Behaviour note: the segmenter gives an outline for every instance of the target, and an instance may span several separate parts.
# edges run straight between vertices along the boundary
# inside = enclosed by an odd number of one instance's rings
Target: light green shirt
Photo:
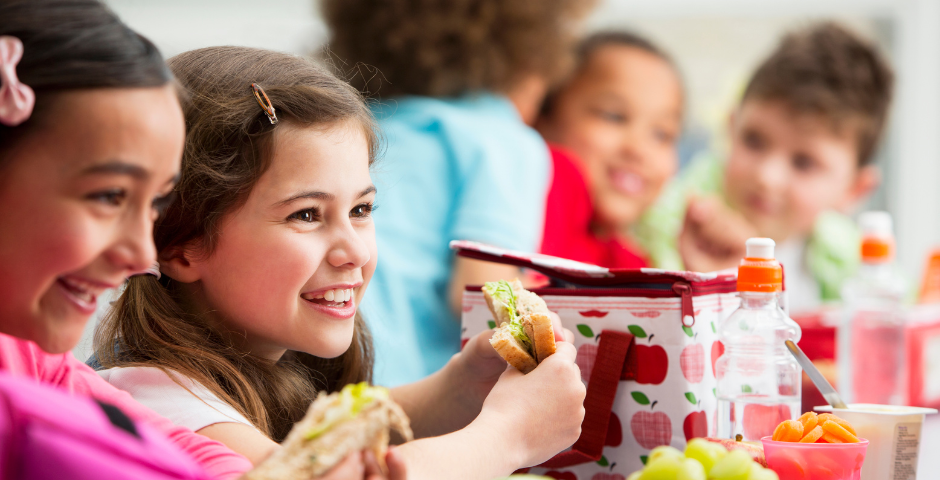
[[[683,224],[688,196],[693,195],[712,195],[724,198],[724,163],[718,156],[709,153],[697,156],[666,188],[657,203],[644,214],[634,227],[634,234],[638,243],[645,249],[653,267],[683,271],[684,265],[678,250],[678,238]],[[842,282],[855,272],[860,261],[859,256],[860,235],[853,221],[845,215],[827,210],[816,218],[813,229],[806,242],[806,263],[820,290],[820,298],[824,301],[839,300]]]

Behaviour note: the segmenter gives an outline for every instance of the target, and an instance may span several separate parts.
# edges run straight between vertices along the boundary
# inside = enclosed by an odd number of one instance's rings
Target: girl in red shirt
[[[649,265],[643,253],[629,238],[629,229],[655,201],[663,187],[678,168],[677,143],[682,124],[683,94],[678,71],[668,56],[648,41],[629,33],[610,32],[597,34],[584,41],[579,49],[579,64],[570,80],[548,98],[536,126],[551,146],[554,174],[548,197],[542,253],[613,268],[641,268]]]

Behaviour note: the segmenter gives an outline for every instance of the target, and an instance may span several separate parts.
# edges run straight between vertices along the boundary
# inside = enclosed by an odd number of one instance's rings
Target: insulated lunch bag
[[[704,274],[653,269],[609,269],[544,255],[510,251],[468,241],[455,241],[450,245],[460,256],[522,267],[539,272],[550,279],[548,287],[534,289],[560,317],[564,326],[574,332],[578,363],[587,391],[581,438],[571,447],[531,472],[567,480],[621,480],[634,471],[642,469],[650,450],[658,445],[671,445],[682,450],[689,438],[716,435],[717,402],[714,363],[724,350],[717,338],[717,326],[739,305],[734,272]],[[478,286],[468,287],[463,300],[462,335],[463,341],[496,325]]]

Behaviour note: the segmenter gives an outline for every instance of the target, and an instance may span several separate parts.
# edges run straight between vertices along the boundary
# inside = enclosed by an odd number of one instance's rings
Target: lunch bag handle
[[[635,380],[638,363],[634,355],[632,359],[629,354],[635,343],[634,335],[626,332],[611,330],[603,330],[600,335],[597,356],[588,382],[586,396],[584,401],[585,413],[580,437],[570,449],[560,453],[539,466],[546,468],[562,468],[587,463],[597,462],[601,459],[603,449],[607,436],[612,409],[620,380]]]

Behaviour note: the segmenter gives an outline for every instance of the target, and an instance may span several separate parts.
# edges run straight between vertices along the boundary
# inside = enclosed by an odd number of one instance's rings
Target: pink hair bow
[[[19,125],[30,117],[35,103],[35,95],[32,89],[19,81],[16,72],[16,66],[22,57],[24,48],[21,40],[11,36],[0,36],[0,123],[12,127]]]

